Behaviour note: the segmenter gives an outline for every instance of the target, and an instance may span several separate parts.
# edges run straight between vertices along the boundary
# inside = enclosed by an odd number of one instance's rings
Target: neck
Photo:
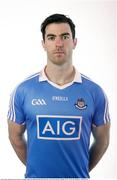
[[[47,76],[49,80],[59,85],[63,85],[68,83],[72,81],[73,81],[75,74],[75,70],[73,66],[74,65],[67,64],[66,66],[66,64],[59,66],[61,65],[50,64],[52,65],[48,64],[47,65],[45,69],[46,76]]]

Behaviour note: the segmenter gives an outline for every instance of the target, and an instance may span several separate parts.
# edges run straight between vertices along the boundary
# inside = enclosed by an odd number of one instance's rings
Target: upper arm
[[[17,139],[22,137],[24,133],[26,128],[25,125],[21,125],[9,120],[8,121],[8,125],[9,139],[13,141],[17,140]]]
[[[103,88],[98,87],[95,91],[94,96],[94,112],[92,121],[93,125],[98,126],[102,126],[108,124],[110,122],[109,107],[108,99],[105,93],[102,89]],[[108,125],[107,126],[108,128]]]
[[[13,125],[13,122],[16,122],[16,129],[17,128],[21,126],[18,126],[18,124],[21,125],[25,124],[25,120],[26,120],[23,107],[24,103],[24,98],[25,96],[24,91],[21,85],[17,87],[13,92],[10,97],[9,108],[8,112],[7,117],[8,120],[12,121],[11,123],[14,128],[15,125]]]
[[[101,126],[99,126],[95,127],[97,126],[92,126],[92,133],[95,141],[103,143],[103,144],[108,146],[109,142],[110,132],[110,123],[108,123]]]

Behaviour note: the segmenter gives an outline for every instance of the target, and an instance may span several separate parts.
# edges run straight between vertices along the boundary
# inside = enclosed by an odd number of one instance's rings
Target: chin
[[[49,59],[53,64],[57,65],[61,65],[65,63],[66,61],[66,59],[58,57],[59,58],[53,57],[55,58],[49,58]]]
[[[52,60],[53,64],[58,65],[63,65],[67,62],[65,61],[53,61]]]

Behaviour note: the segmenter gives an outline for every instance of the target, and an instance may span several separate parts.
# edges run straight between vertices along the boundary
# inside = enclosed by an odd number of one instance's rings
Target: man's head
[[[49,24],[56,23],[56,24],[63,23],[67,23],[70,27],[72,33],[72,37],[74,40],[75,36],[75,26],[71,19],[68,17],[62,14],[55,14],[51,15],[45,19],[41,25],[41,30],[43,38],[44,41],[45,39],[45,32],[46,28]]]
[[[71,20],[72,19],[70,19],[64,15],[60,14],[55,14],[46,18],[42,24],[41,29],[43,38],[42,43],[42,45],[47,54],[48,63],[52,63],[58,65],[62,65],[66,63],[72,63],[72,55],[73,49],[75,49],[77,43],[77,39],[75,37],[75,26]]]

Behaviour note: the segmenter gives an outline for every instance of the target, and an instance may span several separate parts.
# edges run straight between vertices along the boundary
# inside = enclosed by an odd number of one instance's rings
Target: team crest
[[[80,98],[80,100],[79,98],[75,104],[75,107],[81,110],[86,109],[87,108],[87,104],[85,104],[85,102],[83,98]]]

